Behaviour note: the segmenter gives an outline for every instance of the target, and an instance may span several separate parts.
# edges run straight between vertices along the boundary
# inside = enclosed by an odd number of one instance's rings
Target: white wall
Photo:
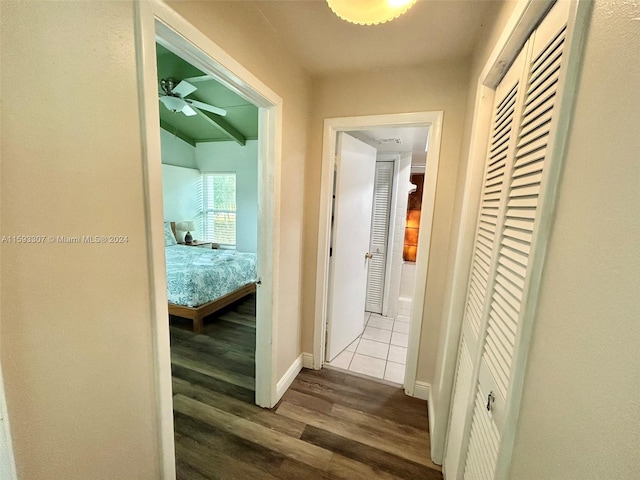
[[[0,349],[7,408],[19,480],[84,479],[160,479],[149,274],[144,195],[143,165],[136,63],[134,2],[0,2],[1,168],[1,201],[0,232],[4,235],[127,235],[127,244],[1,244],[0,297],[1,324]]]
[[[400,293],[400,297],[403,297],[413,299],[414,290],[415,286],[416,268],[416,262],[403,262],[401,272]]]
[[[394,201],[392,205],[395,209],[391,216],[389,230],[392,237],[392,246],[390,254],[392,259],[389,275],[389,293],[387,303],[385,307],[386,315],[390,317],[396,317],[398,314],[398,302],[400,294],[403,259],[402,260],[406,220],[406,215],[408,199],[408,185],[410,176],[411,152],[404,152],[399,155],[397,170],[397,174],[395,181]]]
[[[172,221],[177,222],[192,220],[196,222],[196,230],[192,232],[194,239],[198,239],[198,235],[200,231],[200,214],[202,207],[198,193],[201,186],[201,175],[198,170],[162,164],[164,220],[168,222]],[[182,237],[176,240],[183,241],[185,232],[176,232]]]
[[[196,169],[197,167],[195,159],[195,154],[196,148],[190,144],[161,128],[160,130],[161,138],[161,147],[162,163],[165,164],[188,168]]]
[[[210,142],[197,144],[195,158],[200,172],[207,173],[215,172],[224,173],[236,172],[237,219],[236,230],[237,251],[257,253],[257,169],[258,163],[257,149],[258,141],[249,139],[244,147],[235,142]]]

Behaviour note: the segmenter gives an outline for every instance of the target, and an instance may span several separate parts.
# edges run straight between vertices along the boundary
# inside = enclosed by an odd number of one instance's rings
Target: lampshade
[[[373,25],[383,23],[394,19],[403,14],[415,4],[417,0],[327,0],[328,5],[335,14],[342,19],[354,24],[365,25]]]
[[[185,231],[194,231],[196,227],[195,226],[195,222],[191,221],[183,221],[185,222],[180,222],[176,224],[176,230]]]

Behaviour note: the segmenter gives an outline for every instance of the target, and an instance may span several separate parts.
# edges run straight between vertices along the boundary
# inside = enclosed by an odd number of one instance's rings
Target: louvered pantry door
[[[506,198],[505,177],[511,167],[515,149],[516,128],[515,124],[522,107],[521,85],[524,71],[525,55],[523,50],[496,89],[494,100],[493,112],[480,206],[474,244],[472,266],[469,280],[452,405],[452,410],[444,466],[448,478],[457,478],[462,475],[463,447],[472,392],[477,376],[477,367],[483,330],[483,320],[486,316],[488,288],[495,269],[496,245],[496,234],[502,227]]]
[[[557,110],[558,83],[561,72],[568,14],[568,2],[558,2],[533,34],[527,47],[526,82],[521,92],[523,107],[517,123],[516,147],[507,171],[505,203],[500,224],[499,235],[492,262],[494,269],[491,273],[489,297],[484,306],[485,315],[476,385],[473,392],[473,406],[463,479],[493,479],[496,475],[496,467],[502,447],[505,413],[512,396],[512,381],[513,365],[519,349],[528,349],[520,340],[522,329],[523,307],[527,301],[533,239],[539,224],[538,215],[542,189],[548,167],[548,148],[552,122]]]
[[[373,255],[369,261],[367,280],[366,303],[366,311],[382,314],[385,281],[389,222],[390,217],[394,162],[390,161],[377,161],[376,166],[373,199],[373,203],[371,227],[371,239],[369,252]]]

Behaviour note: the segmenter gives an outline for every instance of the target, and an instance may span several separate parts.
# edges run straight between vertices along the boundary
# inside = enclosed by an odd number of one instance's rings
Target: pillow
[[[165,247],[170,246],[176,245],[177,243],[176,239],[172,230],[170,222],[166,222],[165,221],[164,226]]]

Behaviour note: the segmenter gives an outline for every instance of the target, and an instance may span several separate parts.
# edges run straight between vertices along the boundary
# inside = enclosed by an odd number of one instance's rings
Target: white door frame
[[[410,322],[410,329],[404,383],[405,392],[409,395],[414,396],[420,338],[421,334],[427,273],[430,252],[436,185],[439,161],[443,112],[439,111],[333,118],[324,119],[320,201],[314,326],[313,369],[321,369],[324,360],[329,268],[329,249],[331,229],[331,211],[335,149],[337,133],[387,127],[429,127],[427,161],[420,227],[421,233],[418,246],[416,278]]]
[[[276,240],[279,236],[280,216],[280,177],[283,99],[274,92],[211,40],[160,0],[136,1],[136,46],[143,149],[148,253],[156,388],[158,407],[158,423],[162,479],[175,479],[175,464],[170,353],[164,248],[161,155],[158,99],[157,92],[156,41],[166,46],[193,65],[222,83],[233,91],[259,107],[258,174],[258,270],[261,280],[257,293],[256,348],[256,404],[265,407],[273,407],[277,401],[275,371],[278,306],[274,287],[278,278],[279,250]]]
[[[1,365],[0,366],[0,480],[17,480],[17,475],[13,450],[9,422],[4,391],[4,386]]]
[[[382,316],[388,316],[390,300],[397,292],[398,296],[395,300],[394,307],[395,315],[397,315],[400,291],[401,275],[403,261],[402,252],[395,256],[393,250],[393,245],[397,235],[399,235],[395,227],[398,203],[401,195],[406,195],[408,198],[408,187],[402,187],[402,183],[405,179],[400,177],[400,173],[403,163],[408,155],[409,167],[410,170],[411,152],[382,152],[377,157],[378,161],[392,161],[394,165],[392,192],[392,201],[389,222],[389,233],[387,245],[387,259],[385,267],[384,290],[382,312]],[[392,277],[393,265],[399,262],[400,275],[396,279]],[[411,172],[410,171],[406,181],[410,181]],[[405,213],[405,225],[406,223],[406,211]],[[404,236],[404,228],[401,236]]]

